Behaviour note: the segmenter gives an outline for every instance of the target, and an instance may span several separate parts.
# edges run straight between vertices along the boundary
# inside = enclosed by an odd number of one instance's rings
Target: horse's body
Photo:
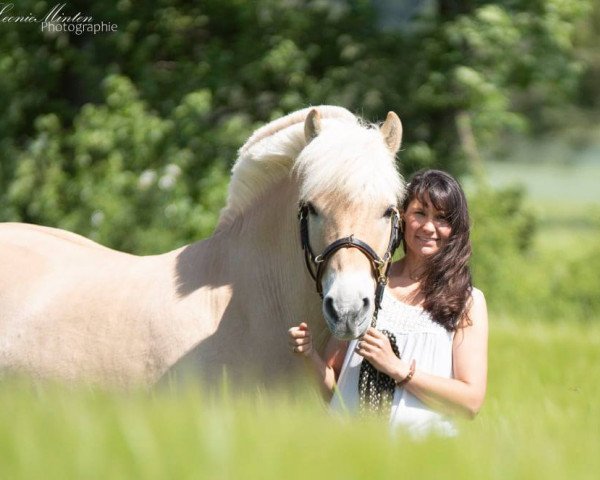
[[[0,225],[0,369],[37,376],[118,385],[153,384],[168,371],[177,372],[189,366],[209,380],[224,370],[236,379],[247,372],[266,380],[281,376],[296,362],[287,349],[286,330],[301,320],[307,320],[322,343],[328,334],[320,312],[321,304],[303,264],[296,221],[297,202],[303,186],[302,173],[293,173],[297,158],[307,144],[303,124],[308,112],[302,110],[258,130],[242,149],[234,170],[228,202],[213,237],[162,255],[140,257],[111,250],[75,234],[51,228],[20,224]],[[343,109],[320,106],[321,116],[349,123],[351,115]],[[349,260],[365,268],[355,254],[345,253]],[[352,128],[365,128],[355,123]]]

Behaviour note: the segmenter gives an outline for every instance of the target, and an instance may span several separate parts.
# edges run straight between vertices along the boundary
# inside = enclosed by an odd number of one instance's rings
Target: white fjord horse
[[[341,338],[355,337],[365,332],[373,313],[375,282],[371,263],[358,248],[339,248],[328,260],[321,277],[323,302],[319,298],[303,260],[297,215],[299,202],[306,206],[309,246],[318,253],[338,239],[351,235],[371,246],[382,257],[390,239],[390,209],[404,195],[404,185],[393,160],[400,145],[402,128],[397,115],[390,113],[381,128],[365,125],[344,108],[323,106],[294,112],[257,130],[241,149],[234,167],[227,202],[212,237],[161,255],[141,257],[115,251],[68,232],[47,227],[9,223],[0,225],[0,372],[24,373],[29,376],[125,387],[154,384],[168,373],[192,368],[197,378],[213,380],[225,370],[230,378],[239,379],[250,372],[256,380],[267,382],[282,378],[297,362],[287,348],[287,328],[306,320],[322,344],[330,331]]]

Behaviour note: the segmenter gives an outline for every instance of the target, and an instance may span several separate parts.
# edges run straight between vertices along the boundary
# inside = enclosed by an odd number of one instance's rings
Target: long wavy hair
[[[461,186],[451,175],[439,170],[421,170],[415,174],[407,188],[407,194],[402,205],[402,211],[406,210],[411,201],[415,199],[424,202],[427,193],[433,206],[443,214],[451,227],[451,232],[448,239],[437,252],[427,258],[424,269],[419,278],[424,299],[423,308],[429,312],[434,320],[450,331],[456,330],[462,317],[470,324],[467,312],[467,303],[472,293],[472,281],[469,263],[471,254],[470,231],[470,222],[466,198]],[[403,247],[406,253],[406,243]]]

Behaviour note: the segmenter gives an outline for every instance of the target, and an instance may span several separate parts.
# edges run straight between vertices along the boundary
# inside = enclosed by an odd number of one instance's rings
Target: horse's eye
[[[309,214],[313,215],[317,215],[317,211],[316,210],[311,202],[307,202],[307,205]]]
[[[394,212],[394,208],[395,207],[391,206],[387,208],[383,216],[385,218],[390,218],[393,212]]]

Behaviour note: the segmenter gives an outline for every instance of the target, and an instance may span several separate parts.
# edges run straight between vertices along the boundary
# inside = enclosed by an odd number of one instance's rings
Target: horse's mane
[[[222,211],[219,225],[227,223],[240,214],[275,183],[293,174],[301,179],[301,199],[317,192],[330,192],[334,194],[341,190],[365,193],[364,184],[377,173],[384,180],[376,185],[377,190],[390,191],[401,197],[402,182],[395,168],[392,155],[384,145],[379,130],[363,124],[357,117],[344,108],[332,106],[314,106],[319,112],[324,132],[332,132],[307,146],[304,130],[304,122],[312,107],[293,112],[258,129],[239,150],[236,162],[233,167],[226,208]],[[381,171],[381,167],[389,169]],[[380,159],[373,162],[376,157]]]

